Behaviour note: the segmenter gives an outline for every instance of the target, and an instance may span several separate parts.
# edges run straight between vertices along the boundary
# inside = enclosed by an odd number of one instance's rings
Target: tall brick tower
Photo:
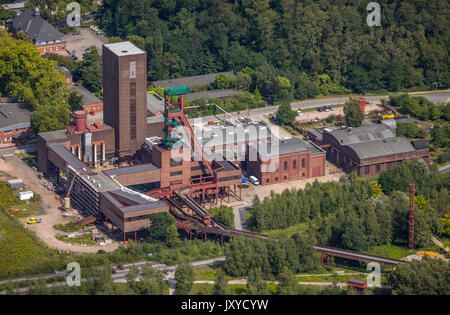
[[[125,158],[134,155],[145,141],[146,130],[147,126],[146,122],[147,112],[146,96],[147,80],[147,54],[129,41],[103,45],[103,69],[104,105],[104,122],[115,129],[115,138],[116,154],[118,157]]]

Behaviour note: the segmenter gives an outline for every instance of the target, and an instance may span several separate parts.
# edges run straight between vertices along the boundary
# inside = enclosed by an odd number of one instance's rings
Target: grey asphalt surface
[[[349,100],[349,97],[341,96],[343,97],[333,97],[314,100],[299,101],[291,103],[292,110],[311,108],[341,104],[343,104]],[[416,97],[422,96],[431,101],[435,103],[442,102],[446,102],[450,97],[450,92],[448,93],[426,94],[414,95],[411,96]],[[251,116],[266,115],[275,113],[278,109],[279,106],[268,106],[268,107],[256,109],[251,110]],[[364,98],[366,98],[368,102],[375,102],[379,103],[381,99],[389,97],[387,96],[369,96]],[[202,118],[205,120],[212,120],[216,121],[220,120],[217,116],[221,117],[230,118],[225,115],[220,114],[216,116],[206,116]],[[250,117],[244,110],[240,113],[230,113],[235,119],[241,117]]]

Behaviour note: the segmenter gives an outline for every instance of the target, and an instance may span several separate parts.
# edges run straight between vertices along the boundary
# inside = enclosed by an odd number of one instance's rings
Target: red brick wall
[[[14,135],[16,134],[20,134],[29,132],[31,136],[31,128],[21,128],[23,129],[18,129],[7,131],[1,131],[0,134],[0,145],[5,145],[10,144],[15,142],[13,138]]]
[[[39,46],[36,48],[40,51],[41,55],[48,53],[59,53],[65,51],[67,47],[67,43],[58,43],[60,44],[55,44],[43,46]]]

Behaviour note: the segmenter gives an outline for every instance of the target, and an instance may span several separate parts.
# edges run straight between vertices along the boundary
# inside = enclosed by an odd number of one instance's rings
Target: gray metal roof
[[[22,103],[0,103],[0,132],[3,131],[26,128],[31,127],[30,119],[32,111],[31,105]]]
[[[71,166],[78,172],[91,171],[87,165],[86,165],[81,161],[66,148],[63,144],[59,143],[49,144],[50,149],[51,149],[61,158],[65,161],[65,163]]]
[[[264,141],[257,144],[252,144],[251,147],[258,150],[258,153],[261,159],[264,159],[270,157],[287,154],[305,151],[310,150],[312,146],[312,144],[297,138],[285,139],[281,140],[276,138],[269,141]]]
[[[199,99],[208,100],[216,98],[223,99],[231,96],[244,94],[245,92],[239,90],[231,89],[220,89],[216,90],[211,90],[200,92],[193,93],[186,95],[185,99],[191,102]]]
[[[156,202],[147,203],[143,204],[140,204],[132,206],[121,208],[121,212],[122,211],[125,213],[145,210],[152,209],[160,207],[167,206],[167,203],[163,201],[158,201]]]
[[[160,98],[157,96],[153,94],[149,93],[147,93],[147,107],[148,111],[149,111],[155,115],[161,114],[159,112],[165,111],[164,110],[164,99]]]
[[[383,139],[379,139],[365,142],[349,144],[346,146],[353,150],[361,160],[371,158],[397,154],[415,151],[415,149],[411,143],[407,138],[401,137],[393,137],[391,138]]]
[[[382,125],[383,124],[387,126],[393,130],[396,130],[397,126],[395,119],[385,119],[380,121]]]
[[[61,140],[67,140],[68,138],[67,134],[66,133],[67,130],[66,129],[62,129],[62,130],[51,131],[47,132],[39,133],[40,138],[41,137],[48,142],[56,141]]]
[[[134,166],[129,167],[125,167],[108,170],[107,170],[103,172],[110,176],[117,175],[124,175],[148,171],[160,169],[158,167],[150,163],[146,163],[148,164],[142,164]]]
[[[155,87],[167,89],[165,88],[173,88],[177,87],[186,86],[190,87],[206,85],[210,84],[214,82],[217,74],[220,73],[215,73],[211,74],[202,75],[187,77],[157,81],[153,81],[152,83]],[[236,77],[233,72],[221,72],[221,74],[224,74],[232,78]]]
[[[105,48],[106,47],[119,57],[124,56],[140,54],[144,54],[145,52],[139,48],[129,41],[124,41],[126,42],[121,42],[109,44],[104,44]]]
[[[120,185],[119,185],[109,177],[106,175],[102,173],[96,173],[91,171],[91,173],[81,175],[87,180],[95,187],[96,191],[101,192],[109,191],[117,189],[120,189]]]
[[[141,197],[137,194],[133,194],[128,192],[121,189],[117,189],[117,190],[110,191],[110,193],[114,194],[127,199],[131,201],[139,204],[140,203],[149,203],[149,201]]]
[[[195,134],[200,144],[205,148],[223,145],[228,144],[232,144],[237,142],[246,141],[254,141],[259,139],[263,140],[272,135],[269,127],[259,123],[246,123],[239,127],[229,126],[230,127],[215,126],[211,128],[208,128],[201,133],[203,134]]]
[[[73,90],[77,91],[80,96],[82,97],[81,100],[81,105],[85,105],[93,103],[103,103],[97,96],[82,86],[74,85],[73,88]]]
[[[342,145],[345,145],[361,143],[379,139],[385,139],[392,138],[396,137],[394,131],[389,127],[383,124],[378,124],[374,125],[366,125],[358,128],[346,129],[329,132],[330,135],[334,136],[337,141]]]
[[[33,10],[26,10],[20,15],[12,19],[12,26],[16,32],[20,30],[24,31],[27,35],[33,42],[36,46],[44,45],[50,42],[57,43],[65,42],[63,35],[54,27],[46,21],[40,16],[35,14]]]
[[[312,134],[320,141],[323,139],[323,135],[319,130],[315,129],[307,129],[308,132]]]

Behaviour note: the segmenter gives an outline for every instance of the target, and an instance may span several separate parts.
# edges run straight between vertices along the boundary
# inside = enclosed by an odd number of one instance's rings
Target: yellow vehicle
[[[42,219],[37,218],[33,217],[31,217],[27,222],[27,224],[33,224],[42,222]]]
[[[391,115],[384,115],[383,114],[382,119],[391,119],[395,117],[395,115],[393,114],[389,114]]]

